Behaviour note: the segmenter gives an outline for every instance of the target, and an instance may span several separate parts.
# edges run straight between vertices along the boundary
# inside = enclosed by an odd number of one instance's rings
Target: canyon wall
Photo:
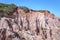
[[[30,11],[27,13],[24,12],[23,9],[19,8],[18,7],[14,13],[13,11],[13,14],[14,18],[6,17],[2,17],[0,20],[0,40],[60,40],[60,20],[56,17],[55,16],[55,15],[48,12],[47,10],[43,12],[37,11],[28,10]],[[17,11],[17,12],[16,13],[16,11]]]

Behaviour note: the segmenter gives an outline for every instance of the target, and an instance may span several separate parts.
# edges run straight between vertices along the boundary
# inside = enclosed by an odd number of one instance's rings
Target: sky
[[[60,0],[0,0],[0,3],[10,4],[14,4],[18,6],[25,6],[31,9],[36,10],[48,10],[52,13],[56,15],[58,17],[60,17]]]

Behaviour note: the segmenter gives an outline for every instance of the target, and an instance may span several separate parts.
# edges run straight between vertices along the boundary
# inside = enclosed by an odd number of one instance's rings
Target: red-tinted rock
[[[59,31],[60,31],[60,23],[59,23],[60,21],[57,20],[60,20],[60,19],[57,18],[54,18],[55,16],[49,12],[47,11],[42,11],[41,13],[40,11],[30,10],[28,13],[25,13],[23,10],[23,9],[20,8],[17,8],[17,12],[15,12],[13,14],[14,15],[14,18],[12,19],[13,18],[3,17],[3,18],[1,18],[1,20],[0,20],[0,40],[60,40],[60,36],[59,36],[60,35],[60,32]],[[18,13],[17,13],[18,12]],[[3,33],[4,32],[4,33]]]

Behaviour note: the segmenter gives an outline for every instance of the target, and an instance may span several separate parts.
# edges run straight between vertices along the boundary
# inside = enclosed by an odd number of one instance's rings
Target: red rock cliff
[[[38,11],[34,11],[30,10],[28,11],[30,12],[26,13],[22,10],[24,9],[18,8],[17,7],[17,12],[15,12],[14,11],[13,16],[16,16],[12,19],[13,18],[9,18],[5,17],[1,18],[0,23],[0,40],[60,40],[60,35],[59,37],[60,33],[60,21],[56,18],[55,17],[55,16],[47,11],[42,12]]]

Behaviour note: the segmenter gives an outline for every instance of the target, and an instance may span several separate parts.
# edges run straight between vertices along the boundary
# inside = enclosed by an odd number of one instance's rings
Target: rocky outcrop
[[[0,21],[0,40],[60,40],[60,22],[53,14],[46,12],[42,12],[38,11],[40,12],[36,11],[31,11],[31,10],[27,13],[24,12],[21,8],[17,8],[17,12],[14,12],[13,14],[14,18],[2,17]]]

